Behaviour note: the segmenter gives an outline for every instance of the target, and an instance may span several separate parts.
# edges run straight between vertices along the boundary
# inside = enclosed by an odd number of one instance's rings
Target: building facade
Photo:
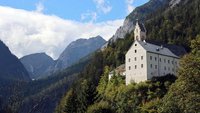
[[[149,80],[153,77],[163,76],[167,74],[171,74],[176,75],[177,70],[179,66],[179,57],[173,53],[167,48],[162,46],[159,46],[154,44],[148,43],[145,41],[146,37],[146,29],[144,25],[138,22],[137,21],[136,26],[134,31],[135,37],[134,35],[134,40],[135,40],[128,52],[127,51],[125,59],[126,79],[126,83],[127,85],[131,83],[131,82],[135,82],[137,83],[143,81]]]

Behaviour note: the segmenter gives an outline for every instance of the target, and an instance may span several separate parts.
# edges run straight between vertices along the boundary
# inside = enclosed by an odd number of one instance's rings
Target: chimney
[[[163,49],[163,45],[162,44],[160,48]]]

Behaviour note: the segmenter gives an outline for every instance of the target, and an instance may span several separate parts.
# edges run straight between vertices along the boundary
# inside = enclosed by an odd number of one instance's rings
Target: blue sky
[[[44,52],[56,60],[62,52],[67,46],[71,42],[76,40],[80,38],[87,38],[94,37],[98,35],[102,36],[105,40],[109,40],[115,33],[118,28],[123,25],[123,22],[125,18],[134,8],[143,4],[149,0],[0,0],[0,39],[8,46],[12,53],[16,55],[19,58],[29,54],[36,53]]]
[[[41,7],[43,8],[41,9],[44,14],[52,15],[56,15],[62,18],[86,22],[84,21],[89,21],[93,18],[88,14],[96,13],[96,17],[97,15],[95,22],[100,22],[108,20],[121,19],[125,18],[127,15],[127,8],[128,2],[134,7],[140,6],[141,5],[147,2],[149,0],[105,0],[104,7],[108,7],[112,8],[108,12],[104,12],[99,8],[98,7],[98,1],[99,1],[99,3],[104,0],[101,0],[1,0],[0,3],[1,6],[7,6],[15,8],[28,10],[31,11],[35,10],[38,7],[36,6]],[[84,14],[88,16],[89,17],[85,17],[85,19],[81,18]]]

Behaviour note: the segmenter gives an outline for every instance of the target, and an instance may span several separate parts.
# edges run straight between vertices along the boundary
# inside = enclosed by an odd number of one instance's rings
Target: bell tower
[[[134,35],[134,40],[137,41],[135,40],[140,41],[146,40],[146,29],[143,23],[140,23],[138,19],[135,26]]]

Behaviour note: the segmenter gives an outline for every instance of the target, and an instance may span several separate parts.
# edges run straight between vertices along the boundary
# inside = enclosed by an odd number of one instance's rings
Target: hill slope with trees
[[[57,113],[76,113],[74,112],[83,113],[102,113],[100,112],[118,113],[125,112],[136,113],[140,112],[145,113],[171,113],[178,112],[176,113],[200,112],[199,100],[200,100],[199,93],[200,95],[199,88],[200,78],[199,80],[200,70],[199,66],[200,50],[199,45],[200,39],[198,35],[199,31],[190,29],[197,29],[200,27],[199,20],[199,1],[197,0],[190,1],[186,0],[182,0],[179,4],[175,6],[158,10],[157,13],[151,14],[144,21],[147,26],[149,41],[154,41],[171,44],[183,45],[190,53],[181,59],[181,68],[178,73],[177,78],[171,75],[159,78],[155,78],[151,81],[142,82],[138,84],[133,84],[125,86],[123,77],[115,76],[109,82],[107,78],[109,72],[119,65],[124,63],[124,56],[131,45],[133,41],[133,33],[129,34],[128,33],[124,39],[119,39],[113,43],[109,43],[107,48],[103,51],[96,54],[96,56],[86,69],[81,73],[81,77],[77,83],[76,82],[67,94],[63,98],[60,102],[55,111]],[[179,20],[173,20],[178,17],[179,17]],[[193,21],[189,24],[190,19]],[[167,17],[167,19],[162,17]],[[170,26],[169,28],[165,26]]]

